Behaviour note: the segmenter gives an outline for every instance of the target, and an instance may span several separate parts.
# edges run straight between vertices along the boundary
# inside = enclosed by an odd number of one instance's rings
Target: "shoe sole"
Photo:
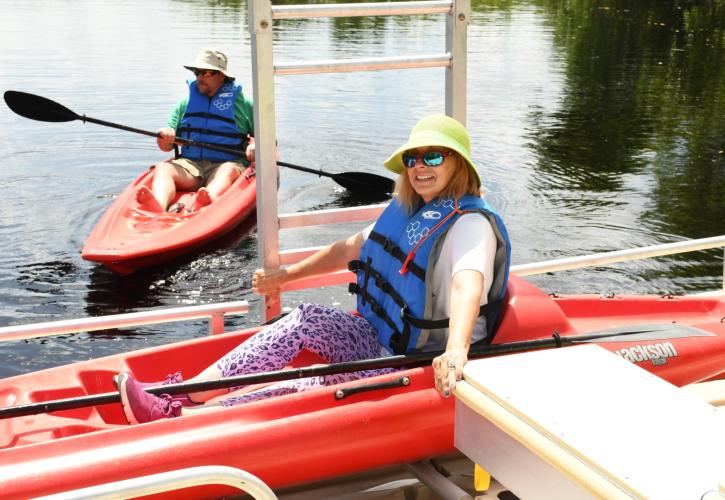
[[[128,396],[126,390],[126,386],[125,382],[127,381],[128,377],[127,373],[123,373],[113,376],[120,394],[122,407],[127,420],[130,424],[134,425],[139,423],[135,417],[128,401]]]

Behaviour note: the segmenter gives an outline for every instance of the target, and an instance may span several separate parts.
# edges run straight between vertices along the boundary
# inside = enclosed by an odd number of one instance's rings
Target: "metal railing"
[[[243,314],[248,313],[249,307],[247,300],[231,302],[155,310],[87,318],[83,318],[4,327],[0,328],[0,341],[10,341],[73,333],[165,323],[203,318],[209,318],[209,334],[215,334],[224,333],[224,315]]]
[[[655,257],[718,248],[724,248],[722,293],[725,293],[725,235],[714,237],[676,242],[665,244],[565,258],[512,266],[511,272],[519,276],[526,276],[591,267]],[[387,204],[369,206],[280,215],[279,228],[286,229],[325,224],[370,221],[375,220]],[[326,276],[297,281],[286,286],[282,290],[287,291],[323,286],[343,284],[354,280],[353,275],[346,270]],[[280,251],[280,260],[283,265],[292,264],[310,256],[322,246]]]
[[[279,250],[279,228],[281,223],[278,213],[275,155],[276,139],[274,83],[275,75],[382,70],[432,67],[445,67],[445,113],[466,124],[467,30],[470,14],[470,0],[437,0],[402,2],[299,5],[272,6],[270,0],[249,0],[248,15],[252,54],[252,64],[257,173],[257,204],[258,252],[265,268],[277,268],[283,263]],[[446,16],[445,50],[440,54],[356,59],[291,62],[274,63],[272,33],[274,20],[327,17],[341,17],[418,15],[419,14],[438,14]],[[271,318],[280,312],[279,296],[265,298],[262,302],[262,317]]]
[[[238,301],[133,313],[4,327],[0,328],[0,341],[18,340],[71,333],[146,325],[203,318],[210,318],[209,334],[218,334],[224,332],[224,315],[248,313],[248,301]],[[511,273],[521,276],[526,276],[605,265],[635,260],[717,248],[725,248],[725,236],[719,236],[637,248],[511,266]],[[339,209],[284,215],[280,217],[282,228],[289,228],[331,223],[373,220],[386,205],[377,205],[350,209]],[[347,270],[323,276],[292,282],[284,287],[282,291],[289,291],[345,284],[354,280],[354,275]],[[321,246],[280,252],[283,264],[294,263],[317,251]],[[725,294],[725,257],[724,253],[722,289],[715,293]]]
[[[38,498],[44,500],[71,500],[90,499],[99,500],[103,499],[114,500],[121,498],[132,498],[177,490],[202,485],[225,485],[234,487],[247,493],[257,500],[273,500],[277,498],[273,491],[257,477],[247,472],[229,466],[199,466],[119,481],[42,497]]]
[[[434,0],[432,1],[412,1],[369,3],[323,4],[301,5],[288,5],[272,6],[272,13],[273,19],[296,19],[305,18],[328,17],[372,16],[395,15],[438,14],[449,14],[452,10],[454,2],[450,0]]]
[[[559,259],[515,266],[511,270],[520,276],[524,276],[604,265],[608,264],[655,257],[711,249],[721,247],[725,248],[725,236],[717,236],[703,239],[689,240],[665,244],[580,256]],[[724,258],[723,273],[723,288],[725,291],[725,260]]]

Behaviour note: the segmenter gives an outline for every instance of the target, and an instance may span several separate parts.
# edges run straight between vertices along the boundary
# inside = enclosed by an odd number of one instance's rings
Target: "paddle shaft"
[[[77,119],[84,122],[88,122],[122,130],[136,133],[152,137],[159,138],[159,133],[127,126],[90,117],[83,115],[77,115]],[[180,144],[199,147],[237,155],[241,154],[239,150],[237,150],[213,144],[182,138],[176,137],[175,142]]]
[[[86,116],[87,115],[76,115],[78,120],[91,123],[118,129],[148,136],[158,138],[158,133],[136,128],[110,122]],[[229,152],[233,152],[235,155],[240,153],[231,149],[221,148]],[[189,143],[193,143],[193,141],[189,141]],[[181,141],[181,138],[176,140]]]
[[[63,105],[44,97],[24,92],[14,91],[5,91],[4,98],[10,109],[21,116],[38,121],[55,122],[66,122],[78,120],[148,136],[158,138],[158,133],[123,125],[78,114]],[[319,170],[283,162],[277,162],[281,166],[330,178],[343,187],[352,191],[379,192],[390,193],[393,188],[393,181],[386,177],[364,172],[330,173]],[[240,157],[244,153],[235,149],[214,144],[176,137],[175,142],[179,144],[204,148],[227,153]]]
[[[78,115],[78,119],[84,122],[88,122],[132,132],[153,137],[158,138],[158,133],[114,123],[82,115]],[[174,142],[184,145],[194,146],[233,154],[241,153],[237,150],[209,143],[176,137]],[[289,162],[277,161],[278,165],[305,172],[333,178],[340,174],[329,173],[321,170],[311,168],[288,163]]]
[[[349,175],[350,179],[346,182],[346,173],[331,173],[321,170],[297,165],[282,161],[276,161],[277,164],[291,169],[314,174],[330,178],[347,189],[355,189],[356,186],[360,189],[366,190],[375,186],[366,186],[366,183],[360,182],[358,178],[353,179],[354,172]],[[79,120],[119,129],[158,138],[158,133],[114,123],[82,115],[77,115]],[[177,137],[174,142],[184,145],[194,146],[238,155],[240,151],[213,144]],[[386,177],[369,174],[365,174],[375,185],[386,186],[393,182]]]
[[[334,179],[338,174],[329,173],[322,170],[314,169],[307,167],[296,165],[281,161],[276,161],[279,165],[304,172],[311,173],[332,178]]]
[[[212,380],[172,384],[146,389],[147,392],[154,394],[175,394],[201,392],[212,390],[311,377],[376,369],[387,368],[413,367],[428,364],[443,351],[425,353],[404,355],[298,368],[251,374]],[[557,334],[550,338],[484,346],[469,353],[469,358],[473,359],[538,349],[560,347],[605,338],[643,333],[641,329],[613,334],[609,333],[597,333],[568,337],[561,337]],[[117,391],[99,394],[35,403],[4,408],[0,408],[0,419],[114,403],[120,402],[120,395]]]

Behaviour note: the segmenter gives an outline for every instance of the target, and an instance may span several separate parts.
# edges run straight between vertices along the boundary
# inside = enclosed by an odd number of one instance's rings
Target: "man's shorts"
[[[171,159],[168,162],[185,170],[195,177],[203,180],[203,186],[207,183],[209,179],[221,164],[228,162],[213,162],[209,160],[192,160],[185,158]],[[239,170],[240,174],[244,171],[244,165],[239,162],[229,162],[235,164]]]

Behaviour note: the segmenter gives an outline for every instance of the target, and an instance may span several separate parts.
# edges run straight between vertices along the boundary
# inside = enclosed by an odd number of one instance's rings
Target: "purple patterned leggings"
[[[254,335],[217,361],[216,366],[223,377],[227,377],[283,369],[304,349],[308,350],[320,356],[330,363],[336,363],[389,356],[377,339],[377,333],[367,320],[338,309],[314,304],[302,304],[284,318]],[[224,407],[278,395],[282,395],[359,379],[395,371],[387,368],[285,381],[221,401]]]

